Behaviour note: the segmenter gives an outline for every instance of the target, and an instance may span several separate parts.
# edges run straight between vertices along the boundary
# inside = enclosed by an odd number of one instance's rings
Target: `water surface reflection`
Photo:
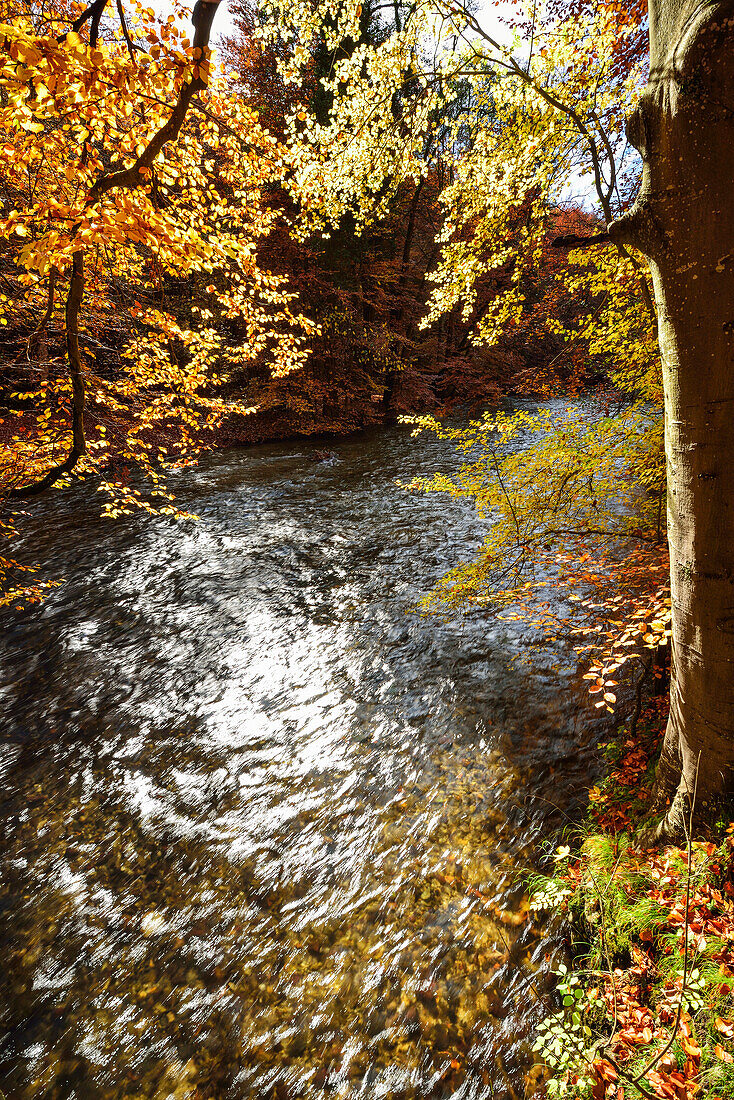
[[[548,799],[567,803],[576,788],[577,703],[552,655],[532,653],[521,631],[477,616],[445,625],[406,614],[417,596],[482,537],[471,508],[463,502],[404,494],[393,483],[401,475],[451,469],[457,459],[440,440],[412,443],[401,427],[335,444],[332,463],[313,463],[309,444],[280,444],[212,457],[179,478],[178,495],[201,521],[182,528],[166,521],[101,522],[91,486],[47,497],[20,550],[68,580],[40,609],[3,620],[1,794],[6,825],[2,856],[1,1085],[12,1098],[155,1098],[492,1097],[519,1095],[527,1031],[538,1009],[531,974],[549,948],[526,920],[521,878],[552,822]]]

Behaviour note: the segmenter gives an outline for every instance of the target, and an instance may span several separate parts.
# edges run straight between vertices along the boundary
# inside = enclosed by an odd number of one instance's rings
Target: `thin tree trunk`
[[[43,478],[32,484],[11,490],[7,495],[12,498],[25,498],[39,494],[50,487],[64,475],[72,470],[86,450],[84,423],[85,389],[83,366],[79,344],[79,322],[85,282],[83,250],[74,253],[69,289],[66,301],[65,317],[67,352],[72,389],[71,410],[72,445],[65,459],[47,471]]]
[[[411,202],[408,221],[402,254],[401,269],[399,284],[401,291],[405,288],[407,281],[407,272],[414,234],[417,211],[421,193],[424,183],[424,177],[421,176],[419,182],[415,187]]]
[[[671,710],[656,785],[657,808],[661,809],[672,799],[662,830],[676,833],[692,793],[699,752],[698,789],[701,802],[734,793],[734,61],[733,0],[702,7],[694,0],[657,0],[651,7],[651,78],[640,105],[628,124],[631,138],[644,157],[643,186],[634,210],[610,226],[612,239],[637,246],[650,260],[658,312],[665,395],[665,437],[668,483],[667,518],[671,560],[672,610]]]
[[[47,298],[47,306],[43,316],[37,328],[31,336],[28,343],[29,356],[33,356],[38,363],[40,376],[43,381],[49,381],[49,367],[47,329],[53,314],[56,282],[58,277],[58,269],[53,265],[49,274]]]

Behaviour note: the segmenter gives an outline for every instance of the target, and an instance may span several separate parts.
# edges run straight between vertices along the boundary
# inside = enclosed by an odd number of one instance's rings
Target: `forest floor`
[[[542,1023],[536,1048],[552,1074],[545,1085],[546,1095],[620,1100],[641,1097],[669,1100],[734,1100],[734,825],[720,820],[704,840],[689,838],[684,847],[641,848],[638,841],[645,824],[656,760],[667,717],[667,700],[651,699],[644,708],[633,736],[629,724],[621,727],[604,749],[608,766],[605,778],[590,789],[587,821],[553,855],[556,869],[553,875],[535,882],[537,908],[560,907],[573,928],[573,956],[570,969],[561,966],[558,980],[559,1008]]]

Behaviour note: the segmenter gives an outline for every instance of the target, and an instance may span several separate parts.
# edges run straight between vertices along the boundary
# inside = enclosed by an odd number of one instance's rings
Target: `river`
[[[400,491],[395,479],[452,470],[460,461],[447,443],[396,426],[332,443],[333,459],[317,463],[307,440],[216,454],[173,478],[179,503],[199,515],[197,523],[137,516],[125,522],[99,518],[100,497],[90,484],[49,494],[26,520],[17,554],[42,563],[44,576],[66,578],[40,607],[2,617],[0,777],[4,826],[1,871],[0,1084],[9,1100],[120,1100],[131,1097],[305,1100],[316,1097],[425,1098],[522,1098],[530,1035],[556,942],[528,915],[524,879],[560,823],[584,784],[588,710],[574,675],[559,668],[559,654],[532,647],[523,628],[478,614],[446,623],[413,615],[413,603],[452,565],[478,547],[482,530],[469,502]]]

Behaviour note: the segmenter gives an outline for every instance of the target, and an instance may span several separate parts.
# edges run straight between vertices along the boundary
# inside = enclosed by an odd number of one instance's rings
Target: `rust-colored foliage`
[[[706,1096],[717,1100],[726,1087],[734,1037],[734,824],[717,840],[690,841],[686,846],[642,847],[634,841],[634,830],[647,807],[652,771],[667,717],[667,700],[651,699],[643,709],[637,734],[623,736],[616,760],[603,782],[589,790],[591,831],[577,855],[569,858],[563,875],[567,897],[583,898],[585,913],[595,913],[593,931],[601,957],[596,971],[584,958],[585,987],[589,1004],[599,1006],[594,1020],[603,1040],[590,1049],[593,1100],[624,1100],[641,1094],[659,1100],[688,1100]],[[576,1082],[572,1072],[566,1083],[572,1096]],[[558,850],[561,858],[570,850]]]

